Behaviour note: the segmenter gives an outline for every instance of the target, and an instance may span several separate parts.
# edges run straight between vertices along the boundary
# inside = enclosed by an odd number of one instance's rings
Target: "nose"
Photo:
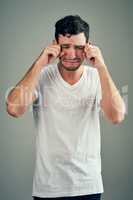
[[[70,47],[67,52],[68,57],[69,59],[73,59],[76,58],[76,49],[75,51],[74,47]]]

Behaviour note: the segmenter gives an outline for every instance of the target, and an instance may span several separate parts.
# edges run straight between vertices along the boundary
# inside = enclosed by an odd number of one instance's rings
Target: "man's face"
[[[86,39],[84,33],[80,33],[76,35],[70,35],[72,36],[66,35],[67,36],[59,35],[58,42],[58,43],[61,47],[61,53],[64,55],[59,58],[60,60],[59,64],[68,71],[74,71],[78,69],[81,65],[84,59],[84,48],[86,44]]]

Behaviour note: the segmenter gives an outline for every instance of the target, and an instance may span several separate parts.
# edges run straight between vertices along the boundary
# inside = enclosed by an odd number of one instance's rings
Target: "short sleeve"
[[[39,94],[38,87],[36,87],[33,93],[33,96],[34,94],[37,100],[39,98]]]
[[[97,85],[96,90],[96,102],[99,109],[100,110],[101,109],[100,106],[100,102],[102,98],[102,94],[101,85],[100,78],[98,73],[96,69],[96,81]]]
[[[37,111],[39,108],[41,100],[41,88],[40,90],[41,87],[43,75],[44,68],[43,68],[40,73],[38,77],[37,84],[33,92],[33,96],[34,94],[36,98],[35,97],[35,102],[34,100],[32,107],[33,105],[33,111]]]
[[[38,77],[37,84],[33,93],[35,95],[36,99],[38,99],[40,94],[40,89],[42,81],[43,74],[44,70],[44,68],[43,68],[40,73]]]

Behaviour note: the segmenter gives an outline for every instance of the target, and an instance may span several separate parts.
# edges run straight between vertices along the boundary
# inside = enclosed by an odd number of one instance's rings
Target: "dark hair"
[[[61,19],[56,22],[55,27],[55,36],[57,43],[58,41],[59,34],[63,35],[64,37],[66,34],[75,35],[83,32],[86,38],[86,42],[88,42],[89,36],[89,24],[83,20],[82,20],[80,16],[76,15],[72,16],[74,15],[68,15]]]

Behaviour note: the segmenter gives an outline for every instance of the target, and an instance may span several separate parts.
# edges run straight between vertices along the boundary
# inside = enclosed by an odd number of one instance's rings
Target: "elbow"
[[[114,124],[118,124],[122,123],[125,117],[125,112],[121,112],[111,111],[107,111],[109,112],[104,112],[105,116],[110,122]]]
[[[25,111],[24,108],[20,108],[22,109],[18,108],[20,109],[14,107],[7,104],[6,107],[7,113],[11,116],[15,118],[17,118],[23,115]]]
[[[125,118],[126,110],[125,104],[124,103],[120,110],[115,111],[112,115],[112,123],[115,124],[119,124],[123,122]]]
[[[109,121],[110,121],[114,124],[118,124],[122,123],[125,118],[126,108],[124,102],[120,108],[119,106],[119,110],[117,107],[117,110],[115,106],[115,108],[113,107],[114,108],[106,107],[103,106],[103,110],[105,114]]]
[[[122,123],[125,117],[125,115],[126,114],[122,113],[120,114],[119,114],[114,117],[113,117],[110,119],[113,124],[118,124]]]

